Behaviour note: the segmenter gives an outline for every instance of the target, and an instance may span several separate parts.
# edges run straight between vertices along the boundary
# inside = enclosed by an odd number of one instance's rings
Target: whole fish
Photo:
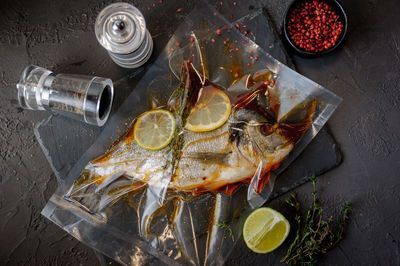
[[[272,76],[269,74],[256,77],[246,76],[225,91],[232,101],[232,111],[226,123],[217,129],[206,132],[194,132],[181,128],[169,146],[157,151],[152,151],[141,148],[135,141],[133,137],[133,125],[127,134],[105,154],[91,161],[84,169],[67,196],[71,200],[80,202],[92,212],[98,211],[111,202],[129,192],[137,190],[147,186],[154,188],[164,188],[170,191],[190,193],[196,194],[208,191],[222,191],[231,192],[233,188],[242,182],[251,180],[255,190],[259,192],[268,179],[268,172],[276,168],[279,164],[290,152],[296,143],[307,130],[311,124],[311,117],[315,107],[315,103],[309,104],[302,120],[290,124],[276,121],[279,104],[277,96],[268,81]],[[180,98],[175,98],[170,101],[169,107],[182,118],[190,110],[198,96],[198,90],[205,87],[219,90],[221,88],[213,84],[198,74],[191,65],[185,64],[182,70]]]

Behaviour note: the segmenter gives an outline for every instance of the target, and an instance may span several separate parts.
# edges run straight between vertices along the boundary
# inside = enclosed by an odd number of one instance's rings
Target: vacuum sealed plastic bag
[[[235,242],[239,239],[244,218],[251,209],[260,206],[268,199],[277,176],[304,148],[322,127],[340,102],[340,98],[277,61],[239,31],[241,24],[231,25],[205,4],[194,9],[168,42],[164,51],[149,69],[120,109],[111,119],[96,142],[84,155],[61,183],[60,187],[43,210],[43,214],[75,237],[112,258],[124,264],[135,264],[144,262],[151,255],[169,264],[219,265],[225,261]],[[172,139],[166,147],[155,151],[146,149],[135,140],[134,127],[140,114],[152,108],[172,113],[174,124]],[[224,119],[220,125],[210,117],[226,106],[222,104],[225,98],[230,104]],[[201,109],[205,102],[211,105],[216,102],[214,112],[207,112],[210,108]],[[196,119],[193,110],[204,110],[203,114]],[[205,127],[215,122],[214,127]],[[109,148],[105,154],[104,146]]]

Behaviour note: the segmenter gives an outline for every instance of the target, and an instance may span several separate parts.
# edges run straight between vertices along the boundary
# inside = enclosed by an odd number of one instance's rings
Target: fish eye
[[[266,124],[262,125],[260,127],[260,132],[264,135],[270,135],[272,132],[272,127],[270,125]]]

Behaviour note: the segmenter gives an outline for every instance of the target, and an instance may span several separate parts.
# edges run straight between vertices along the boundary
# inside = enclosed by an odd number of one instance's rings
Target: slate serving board
[[[64,117],[56,115],[51,115],[48,119],[44,120],[36,125],[35,130],[35,134],[56,176],[60,181],[66,177],[68,173],[82,155],[94,142],[100,133],[102,128],[93,127],[82,123],[78,123],[74,121]],[[334,140],[328,131],[325,126],[292,164],[283,172],[278,176],[271,199],[275,198],[298,186],[307,182],[309,176],[313,174],[319,175],[324,173],[337,166],[341,161],[341,154]],[[268,9],[262,9],[254,11],[250,14],[238,20],[238,23],[242,22],[246,27],[247,31],[252,33],[250,36],[256,43],[278,60],[294,69],[293,63],[283,47],[279,36],[269,15]],[[126,84],[131,84],[137,77],[134,72],[127,76],[117,84],[122,87]],[[104,265],[109,265],[115,262],[98,253],[100,263]],[[114,102],[114,110],[120,105],[123,100],[121,97]]]

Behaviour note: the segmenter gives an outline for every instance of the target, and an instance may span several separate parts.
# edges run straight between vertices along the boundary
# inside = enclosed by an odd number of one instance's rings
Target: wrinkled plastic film
[[[94,146],[87,152],[70,172],[62,188],[54,194],[43,212],[44,215],[81,241],[124,264],[144,263],[149,254],[169,264],[198,265],[219,265],[224,263],[235,243],[240,237],[244,217],[252,208],[262,205],[267,199],[272,190],[275,177],[298,155],[317,133],[340,102],[340,98],[278,62],[219,16],[213,16],[209,6],[204,5],[194,10],[176,32],[167,45],[164,51],[149,69],[118,112],[112,117]],[[198,76],[226,89],[240,93],[249,92],[246,83],[249,76],[253,77],[264,71],[271,71],[276,83],[270,88],[279,95],[280,107],[277,119],[298,119],[297,115],[285,117],[297,106],[314,100],[317,102],[311,126],[276,171],[271,169],[268,181],[259,194],[254,190],[258,183],[266,179],[263,170],[268,162],[260,160],[253,176],[248,179],[249,184],[243,184],[230,195],[223,193],[209,192],[196,195],[167,190],[171,180],[169,167],[162,168],[156,178],[143,183],[144,177],[127,174],[125,168],[117,169],[105,180],[96,179],[96,175],[88,176],[88,180],[76,180],[88,163],[105,152],[99,147],[110,146],[110,139],[116,139],[134,123],[134,118],[151,107],[152,102],[161,107],[165,105],[173,92],[179,86],[182,70],[182,65],[189,59]],[[150,156],[160,155],[156,160],[159,167],[169,160],[171,155],[167,152],[161,152]],[[110,151],[116,154],[130,148],[122,144]],[[112,155],[106,161],[112,164]],[[127,132],[125,138],[130,138]],[[146,107],[143,102],[149,103]]]

